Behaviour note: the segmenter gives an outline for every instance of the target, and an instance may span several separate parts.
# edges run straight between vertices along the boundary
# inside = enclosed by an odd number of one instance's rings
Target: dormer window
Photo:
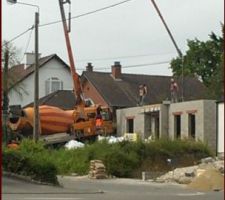
[[[52,77],[46,80],[46,95],[47,95],[58,90],[63,90],[63,83],[59,78],[55,77]]]

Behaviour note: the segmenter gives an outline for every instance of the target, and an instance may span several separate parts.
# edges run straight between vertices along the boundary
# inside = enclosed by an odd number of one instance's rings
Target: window
[[[101,113],[103,120],[106,121],[112,120],[110,114],[109,110],[102,110]]]
[[[53,77],[46,80],[46,95],[47,95],[58,90],[62,90],[63,88],[63,82],[59,79],[57,77]]]
[[[194,139],[195,137],[196,128],[195,125],[196,125],[195,118],[195,114],[188,114],[188,129],[189,137],[190,137]]]
[[[159,138],[159,117],[156,117],[155,120],[155,136],[158,140]]]
[[[181,137],[181,115],[174,115],[174,128],[175,138],[178,139]]]
[[[129,133],[133,133],[134,131],[134,119],[132,118],[127,118],[126,128],[126,132]]]

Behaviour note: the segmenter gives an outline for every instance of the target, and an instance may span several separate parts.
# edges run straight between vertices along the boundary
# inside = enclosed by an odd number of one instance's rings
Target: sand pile
[[[215,191],[224,190],[224,176],[217,170],[213,168],[209,169],[206,169],[202,171],[199,175],[200,176],[196,176],[191,183],[187,185],[188,188],[200,190],[206,191],[210,191],[214,190]]]

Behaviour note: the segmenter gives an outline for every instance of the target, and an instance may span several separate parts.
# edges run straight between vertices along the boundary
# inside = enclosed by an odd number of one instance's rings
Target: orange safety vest
[[[97,118],[96,121],[96,127],[101,127],[103,123],[103,120],[99,118]]]

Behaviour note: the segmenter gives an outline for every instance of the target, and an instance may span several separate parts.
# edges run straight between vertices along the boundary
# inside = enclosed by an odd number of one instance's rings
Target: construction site
[[[6,173],[24,175],[36,181],[48,182],[48,176],[40,173],[36,177],[33,171],[25,172],[23,163],[40,162],[40,169],[44,169],[47,162],[54,173],[51,181],[58,185],[61,179],[57,175],[67,175],[84,180],[89,179],[94,181],[98,179],[113,180],[120,178],[129,178],[141,180],[146,183],[150,182],[159,183],[173,183],[180,184],[191,190],[208,192],[224,190],[224,101],[218,101],[208,98],[208,89],[195,76],[185,76],[182,69],[180,76],[166,76],[122,73],[123,65],[118,61],[113,62],[110,72],[98,72],[90,61],[81,75],[78,74],[70,37],[71,25],[71,13],[70,8],[72,1],[68,0],[58,0],[69,64],[63,61],[57,54],[41,57],[36,46],[35,53],[27,54],[26,64],[18,64],[7,71],[8,78],[16,73],[17,79],[11,88],[7,88],[7,78],[3,78],[4,84],[3,101],[4,161],[3,168]],[[175,48],[179,58],[183,59],[183,55],[178,46],[155,2],[151,1],[160,18]],[[21,93],[24,99],[12,90],[13,87],[18,89],[21,85],[25,85]],[[13,167],[10,163],[14,158],[19,167]],[[38,15],[35,22],[36,38],[38,29]],[[16,0],[10,3],[18,3]],[[68,19],[66,16],[68,10]]]

